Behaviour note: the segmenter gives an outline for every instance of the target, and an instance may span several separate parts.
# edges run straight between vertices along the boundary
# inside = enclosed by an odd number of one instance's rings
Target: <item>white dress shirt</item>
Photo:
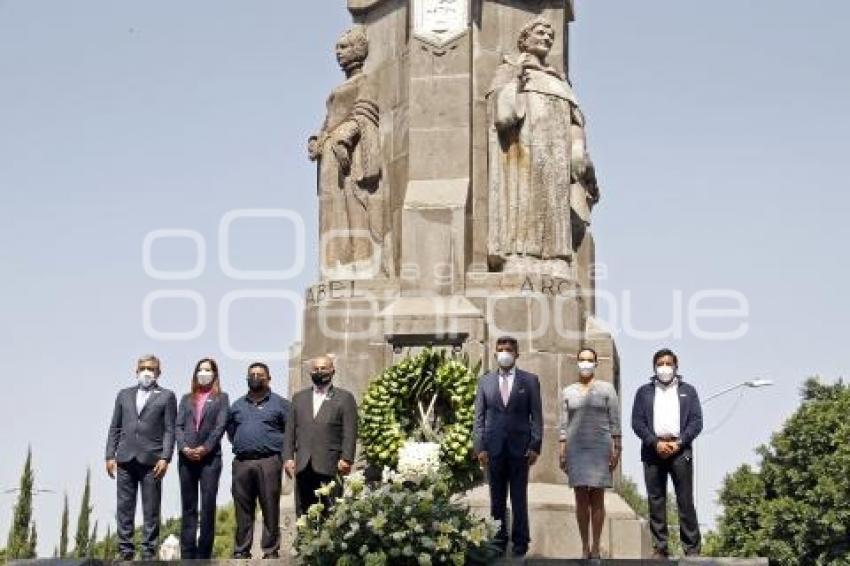
[[[137,391],[136,400],[137,413],[140,414],[141,413],[151,394],[153,389],[153,386],[147,389],[142,387],[138,387]]]
[[[315,419],[320,409],[322,404],[327,397],[327,393],[329,389],[329,385],[323,387],[313,386],[313,415]]]
[[[656,381],[655,387],[654,410],[654,431],[656,436],[661,437],[674,437],[678,438],[680,435],[680,409],[678,387],[678,379],[674,379],[668,386]]]

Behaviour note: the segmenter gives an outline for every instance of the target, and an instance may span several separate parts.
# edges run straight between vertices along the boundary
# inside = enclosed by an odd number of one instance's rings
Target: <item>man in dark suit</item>
[[[693,461],[692,444],[703,428],[702,411],[697,391],[678,374],[678,360],[676,354],[667,348],[656,352],[653,358],[655,373],[650,382],[640,387],[636,394],[632,415],[632,428],[642,442],[641,457],[643,463],[650,515],[650,528],[653,540],[654,557],[661,559],[668,557],[667,492],[668,475],[673,480],[680,521],[680,536],[685,555],[699,555],[701,539],[693,495]]]
[[[140,488],[143,510],[142,549],[142,559],[153,559],[156,554],[160,525],[161,481],[167,470],[173,451],[175,440],[175,424],[177,405],[174,393],[159,386],[158,381],[161,371],[160,361],[155,356],[150,355],[139,358],[137,366],[138,385],[121,390],[117,396],[109,430],[105,454],[107,474],[113,478],[117,477],[117,533],[120,558],[131,561],[135,554],[133,536],[137,494]]]
[[[497,370],[489,372],[479,381],[475,404],[474,449],[482,469],[488,471],[492,518],[501,522],[496,541],[503,551],[507,549],[508,537],[505,522],[507,497],[510,492],[513,521],[511,531],[512,551],[515,556],[525,556],[530,540],[527,501],[527,489],[530,466],[535,465],[541,451],[543,428],[542,405],[538,376],[516,368],[518,345],[516,338],[506,336],[498,339],[496,345]]]
[[[295,478],[296,484],[295,495],[297,516],[306,513],[310,506],[319,501],[314,491],[324,484],[332,481],[338,475],[350,474],[355,456],[357,432],[357,406],[354,396],[349,392],[332,384],[335,368],[331,357],[326,355],[313,360],[311,370],[312,386],[296,393],[293,398],[291,426],[287,427],[286,439],[284,451],[285,469],[288,475]],[[325,498],[326,509],[331,498]]]

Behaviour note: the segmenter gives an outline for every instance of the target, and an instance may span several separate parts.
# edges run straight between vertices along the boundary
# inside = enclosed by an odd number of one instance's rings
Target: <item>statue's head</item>
[[[338,63],[343,70],[348,73],[355,69],[362,67],[368,55],[368,41],[365,30],[362,26],[357,26],[344,32],[337,41],[335,50]]]
[[[555,35],[555,31],[552,25],[543,17],[537,17],[526,24],[521,30],[518,38],[517,45],[520,52],[529,53],[538,57],[543,60],[547,57],[554,43]]]

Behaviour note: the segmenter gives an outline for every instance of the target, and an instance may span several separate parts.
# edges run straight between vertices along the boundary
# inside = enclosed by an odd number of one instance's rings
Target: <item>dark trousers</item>
[[[497,457],[490,459],[488,467],[491,508],[491,515],[493,519],[500,521],[500,527],[496,537],[496,543],[503,548],[507,546],[508,537],[505,519],[508,493],[510,495],[512,515],[511,539],[515,549],[527,550],[530,540],[527,501],[527,491],[529,472],[528,460],[524,457],[513,457],[505,452]]]
[[[220,477],[222,470],[222,461],[220,455],[209,456],[198,462],[192,461],[181,454],[179,460],[179,473],[182,507],[181,534],[181,558],[186,559],[211,559],[215,533],[216,503]],[[199,489],[200,491],[200,515],[199,512]]]
[[[141,545],[143,558],[152,558],[156,556],[160,526],[161,496],[162,492],[161,481],[154,478],[153,465],[144,465],[135,460],[118,464],[117,477],[117,526],[118,550],[121,555],[130,555],[135,553],[134,538],[134,522],[136,510],[137,492],[141,491],[143,518],[142,538]]]
[[[312,463],[309,461],[304,469],[296,474],[295,483],[296,481],[295,492],[296,514],[299,517],[307,512],[311,505],[317,503],[321,500],[314,492],[325,484],[334,481],[334,476],[329,476],[315,472],[312,467]],[[327,498],[320,498],[325,505],[326,513],[332,503],[332,496]]]
[[[691,449],[687,449],[666,460],[644,462],[644,475],[647,492],[650,516],[650,529],[655,550],[667,553],[668,549],[667,498],[668,476],[672,479],[675,491],[679,516],[681,541],[685,552],[699,552],[701,544],[701,539],[693,495],[693,458]]]
[[[263,531],[261,545],[264,554],[277,553],[280,548],[280,499],[282,487],[282,461],[279,454],[263,458],[246,460],[234,459],[232,471],[232,493],[235,507],[236,527],[234,555],[250,555],[253,538],[254,519],[258,501],[263,517]]]

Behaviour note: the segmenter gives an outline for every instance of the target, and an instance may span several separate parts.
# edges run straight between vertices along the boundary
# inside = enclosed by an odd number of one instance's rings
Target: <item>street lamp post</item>
[[[774,381],[767,379],[753,379],[736,384],[728,387],[715,393],[710,395],[703,400],[703,405],[723,395],[743,387],[750,388],[759,388],[773,385]]]
[[[769,379],[756,378],[738,383],[725,388],[710,395],[703,399],[702,404],[704,406],[714,400],[722,396],[738,389],[745,388],[754,389],[766,387],[774,385],[773,381]],[[694,490],[695,506],[699,507],[698,473],[699,464],[696,458],[696,445],[694,444],[691,449],[694,453]],[[706,436],[711,433],[717,430],[718,426],[706,433]]]

